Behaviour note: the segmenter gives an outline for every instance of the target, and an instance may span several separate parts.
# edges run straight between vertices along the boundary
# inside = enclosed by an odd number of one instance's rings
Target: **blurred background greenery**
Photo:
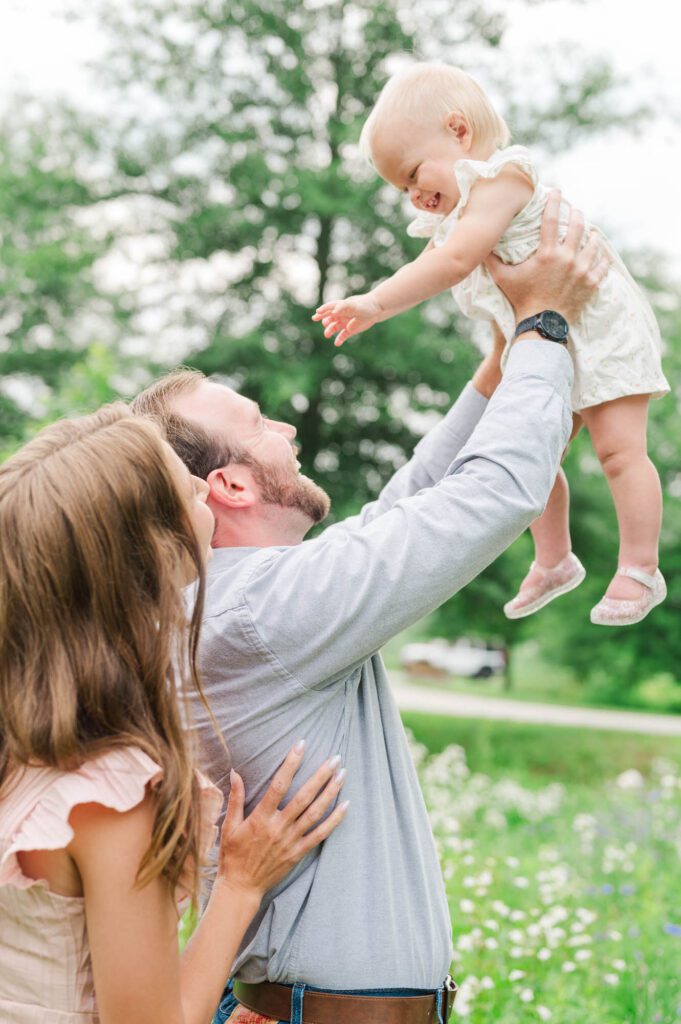
[[[95,19],[106,43],[93,68],[105,108],[25,95],[6,105],[0,129],[0,452],[7,455],[42,423],[59,415],[88,410],[115,396],[128,397],[154,374],[183,360],[242,389],[272,416],[296,423],[304,468],[331,493],[336,518],[370,500],[466,383],[479,357],[470,325],[458,317],[448,294],[379,327],[337,353],[310,322],[311,310],[325,297],[364,289],[415,255],[420,244],[406,237],[402,199],[378,181],[356,151],[360,126],[398,54],[450,60],[481,76],[512,126],[514,140],[534,147],[540,158],[614,130],[632,130],[655,116],[654,104],[640,103],[606,60],[576,49],[541,61],[541,88],[529,89],[507,45],[505,8],[472,0],[423,0],[418,6],[398,0],[231,0],[138,0],[134,3],[71,2],[71,17]],[[514,593],[532,555],[526,536],[415,632],[454,638],[464,635],[504,644],[511,656],[506,685],[539,696],[681,711],[681,490],[678,385],[681,356],[681,308],[675,270],[659,253],[627,252],[628,262],[656,306],[666,344],[666,371],[675,393],[652,407],[651,452],[663,478],[666,505],[661,562],[669,583],[669,599],[639,626],[619,631],[590,626],[587,612],[604,590],[616,562],[616,525],[608,490],[586,436],[579,437],[568,457],[575,550],[588,568],[586,584],[533,618],[512,624],[503,618],[502,604]]]

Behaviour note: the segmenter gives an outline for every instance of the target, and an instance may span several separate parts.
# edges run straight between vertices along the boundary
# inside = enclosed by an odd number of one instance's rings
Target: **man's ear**
[[[257,503],[258,499],[257,485],[249,468],[238,463],[234,463],[214,470],[207,476],[207,482],[210,488],[210,500],[220,505],[224,508],[236,511],[249,509]]]
[[[445,124],[446,130],[452,133],[455,137],[457,141],[465,150],[469,150],[473,141],[473,136],[470,124],[465,116],[457,112],[450,112],[447,116]]]

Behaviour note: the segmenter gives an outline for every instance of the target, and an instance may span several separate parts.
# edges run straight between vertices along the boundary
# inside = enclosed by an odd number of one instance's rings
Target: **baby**
[[[509,130],[479,85],[463,71],[446,65],[417,64],[389,80],[364,126],[360,142],[383,179],[407,194],[420,214],[407,230],[413,236],[431,238],[421,255],[370,292],[319,306],[313,318],[322,322],[326,337],[336,334],[335,345],[449,288],[464,314],[490,322],[506,339],[502,367],[517,328],[512,308],[483,263],[492,252],[509,264],[525,261],[538,247],[541,218],[549,189],[539,183],[531,155],[523,146],[509,146]],[[646,452],[648,401],[670,391],[661,367],[659,331],[652,310],[616,252],[603,240],[611,265],[596,297],[570,329],[567,345],[576,368],[573,391],[574,433],[585,423],[609,484],[617,515],[620,538],[618,568],[602,600],[591,610],[592,623],[615,626],[639,622],[666,597],[666,585],[657,565],[663,501],[658,474]],[[561,468],[543,514],[531,527],[536,556],[519,592],[503,609],[510,619],[528,616],[581,583],[586,571],[571,550],[568,483]]]

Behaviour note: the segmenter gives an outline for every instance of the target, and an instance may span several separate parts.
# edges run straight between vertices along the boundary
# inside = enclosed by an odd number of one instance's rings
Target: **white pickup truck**
[[[503,649],[489,647],[466,638],[460,638],[454,643],[450,643],[443,639],[435,639],[425,642],[407,644],[400,652],[401,664],[406,670],[415,674],[463,676],[471,678],[488,678],[497,673],[503,673],[506,665],[506,655]]]

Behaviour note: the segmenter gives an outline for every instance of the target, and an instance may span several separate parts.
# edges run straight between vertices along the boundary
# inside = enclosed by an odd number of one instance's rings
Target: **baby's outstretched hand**
[[[322,322],[325,337],[330,338],[333,334],[337,335],[334,342],[335,346],[341,346],[347,339],[368,329],[382,319],[383,310],[379,303],[368,294],[351,296],[343,300],[327,302],[319,307],[311,319]]]

